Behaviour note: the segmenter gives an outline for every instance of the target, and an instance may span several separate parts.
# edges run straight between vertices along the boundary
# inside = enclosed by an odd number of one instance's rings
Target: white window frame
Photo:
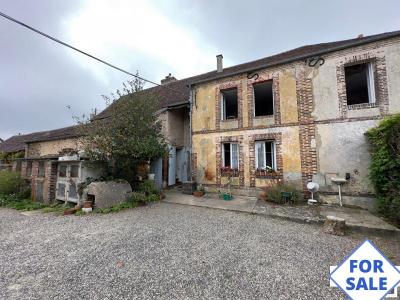
[[[374,78],[374,64],[371,62],[370,61],[367,65],[367,79],[369,103],[376,103],[375,81]]]
[[[264,161],[263,168],[266,169],[266,150],[265,146],[266,142],[268,142],[272,143],[272,166],[271,165],[272,170],[276,171],[276,145],[275,141],[271,140],[263,140],[261,141],[256,141],[255,144],[255,168],[257,171],[258,167],[258,149],[257,144],[261,144],[264,152]]]
[[[233,169],[239,169],[239,144],[235,142],[231,142],[233,143],[222,143],[222,153],[223,153],[222,157],[222,161],[223,167],[226,167],[225,160],[225,144],[229,144],[230,146],[230,168]],[[235,168],[231,167],[233,166],[233,155],[232,145],[237,145],[236,158],[237,163],[237,167]]]
[[[257,82],[252,84],[253,102],[253,117],[262,118],[264,117],[265,118],[271,117],[275,115],[275,103],[274,86],[274,80],[268,80],[265,82],[270,81],[272,82],[272,92],[273,110],[273,114],[269,115],[257,116],[255,114],[256,107],[255,102],[255,95],[254,86],[258,84],[262,84],[264,82],[261,82],[257,83]]]

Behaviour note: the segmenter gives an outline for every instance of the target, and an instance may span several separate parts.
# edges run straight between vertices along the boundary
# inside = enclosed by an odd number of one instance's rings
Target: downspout
[[[189,160],[190,158],[189,167],[190,177],[190,181],[193,181],[193,176],[192,169],[193,171],[192,164],[192,122],[192,114],[193,100],[193,96],[192,85],[190,84],[188,85],[189,89],[189,131],[190,143],[190,147],[189,151],[190,155]]]

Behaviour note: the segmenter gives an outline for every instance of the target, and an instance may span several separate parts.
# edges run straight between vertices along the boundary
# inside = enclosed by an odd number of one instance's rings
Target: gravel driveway
[[[158,203],[152,206],[133,209],[114,214],[82,216],[58,216],[39,212],[31,215],[24,215],[14,210],[0,209],[0,299],[105,299],[162,298],[255,299],[259,298],[276,299],[343,299],[342,294],[336,289],[329,287],[328,276],[329,266],[337,264],[348,252],[360,242],[362,238],[330,236],[322,233],[320,227],[270,219],[261,216],[165,203]]]

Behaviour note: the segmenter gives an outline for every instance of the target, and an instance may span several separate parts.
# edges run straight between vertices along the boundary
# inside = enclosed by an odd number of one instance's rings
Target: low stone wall
[[[372,210],[374,206],[374,198],[372,197],[362,196],[358,196],[342,195],[342,201],[343,205],[348,206],[352,206],[370,210]],[[324,194],[320,193],[319,196],[319,201],[326,204],[339,204],[339,196],[334,194]]]

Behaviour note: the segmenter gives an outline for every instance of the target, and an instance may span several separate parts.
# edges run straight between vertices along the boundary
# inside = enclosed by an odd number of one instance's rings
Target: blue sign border
[[[331,272],[329,277],[337,286],[339,288],[352,300],[355,300],[332,278],[332,276],[350,257],[351,256],[362,246],[367,242],[374,247],[383,258],[392,266],[393,266],[396,271],[400,274],[400,272],[396,267],[380,250],[373,242],[368,239],[365,239],[363,243],[362,243],[358,246],[348,255],[342,261],[333,272]],[[400,278],[399,280],[394,286],[390,288],[386,294],[381,298],[381,300],[385,298],[388,293],[400,283]]]

